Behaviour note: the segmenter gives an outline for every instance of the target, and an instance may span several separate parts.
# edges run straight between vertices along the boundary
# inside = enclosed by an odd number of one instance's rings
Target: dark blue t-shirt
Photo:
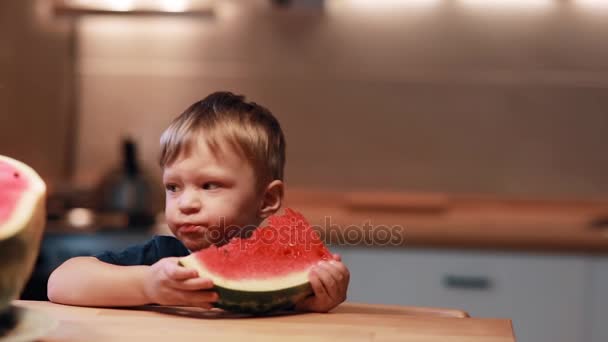
[[[182,257],[190,254],[187,248],[177,239],[171,236],[156,236],[147,243],[131,246],[120,252],[105,252],[94,256],[99,260],[111,264],[122,266],[151,265],[163,258],[168,257]]]

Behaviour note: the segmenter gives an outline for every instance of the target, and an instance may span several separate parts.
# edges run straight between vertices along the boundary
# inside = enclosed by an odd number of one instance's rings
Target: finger
[[[201,302],[203,303],[195,303],[191,305],[194,307],[196,307],[205,309],[210,310],[214,308],[215,307],[211,304],[206,302]]]
[[[324,265],[324,263],[322,263],[314,269],[319,278],[322,284],[325,289],[328,296],[333,299],[337,291],[337,283],[332,274],[332,272],[327,269],[328,265]]]
[[[336,298],[344,301],[346,298],[346,294],[348,286],[350,279],[350,272],[344,264],[340,262],[331,261],[329,264],[332,269],[332,274],[337,282],[337,294]]]
[[[213,303],[217,301],[219,297],[217,293],[212,291],[176,291],[177,299],[178,297],[179,302],[183,303],[182,305],[201,307],[206,307],[211,308]]]
[[[195,303],[213,303],[218,301],[219,300],[219,296],[217,292],[213,291],[195,291],[189,293],[189,298]]]
[[[341,283],[344,279],[344,275],[343,268],[341,267],[339,262],[332,260],[332,261],[325,263],[322,264],[322,267],[328,271],[337,283]]]
[[[345,263],[335,261],[331,261],[328,263],[332,266],[336,273],[334,274],[339,282],[348,284],[350,277],[350,273],[348,269],[344,264]]]
[[[336,265],[334,265],[330,262],[323,262],[325,263],[321,263],[318,267],[320,267],[328,276],[327,281],[330,281],[330,283],[325,282],[325,285],[328,285],[335,286],[340,283],[341,283],[343,279],[343,275]]]
[[[184,280],[198,277],[198,273],[196,270],[180,266],[175,262],[166,262],[164,269],[165,274],[169,279],[176,280]]]
[[[214,309],[214,305],[213,304],[205,303],[201,303],[196,305],[196,307],[202,308],[205,309],[210,310]]]
[[[344,279],[344,275],[336,264],[337,262],[331,261],[333,262],[323,263],[321,267],[330,275],[333,280],[333,284],[325,284],[329,294],[332,299],[337,300],[345,296],[346,288]]]
[[[211,289],[213,287],[213,283],[210,279],[206,278],[193,278],[180,281],[171,281],[171,287],[177,289],[190,291],[203,290]]]
[[[341,261],[342,259],[341,260],[341,255],[336,253],[337,254],[334,254],[332,255],[333,259],[337,261]]]
[[[316,270],[316,268],[313,268],[310,273],[309,277],[309,281],[316,297],[329,297],[329,296]]]

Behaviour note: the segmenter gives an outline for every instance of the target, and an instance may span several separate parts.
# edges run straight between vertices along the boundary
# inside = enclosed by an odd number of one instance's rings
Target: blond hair
[[[175,118],[160,137],[161,151],[159,160],[160,166],[164,167],[171,164],[182,154],[189,154],[193,144],[202,136],[212,152],[216,153],[222,149],[222,143],[226,143],[251,164],[261,185],[276,179],[283,180],[284,176],[285,154],[286,144],[282,130],[278,121],[269,110],[253,102],[246,102],[244,96],[226,92],[215,92],[188,107],[182,114]]]

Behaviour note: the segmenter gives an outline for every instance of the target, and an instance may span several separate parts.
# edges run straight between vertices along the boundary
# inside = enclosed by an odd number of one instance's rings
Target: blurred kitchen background
[[[398,246],[363,243],[355,246],[331,245],[342,254],[352,273],[349,301],[449,307],[467,310],[472,316],[512,318],[519,341],[608,341],[608,108],[608,0],[182,0],[0,0],[0,153],[25,161],[39,171],[49,186],[49,221],[36,270],[23,298],[46,300],[46,280],[52,270],[69,257],[122,248],[167,231],[162,217],[163,195],[157,161],[159,136],[170,120],[190,104],[215,90],[231,90],[269,107],[282,123],[288,142],[287,204],[304,212],[315,224],[325,224],[327,215],[340,227],[365,223],[404,227],[403,243]]]

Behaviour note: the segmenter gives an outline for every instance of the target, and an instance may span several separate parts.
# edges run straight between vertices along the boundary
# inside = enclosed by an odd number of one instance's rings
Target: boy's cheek
[[[175,220],[173,213],[167,208],[165,211],[165,222],[171,231],[171,232],[175,234],[176,227]]]
[[[179,210],[174,200],[168,199],[167,199],[165,203],[165,208],[164,212],[165,216],[165,220],[169,223],[169,222],[173,222],[177,212]]]

